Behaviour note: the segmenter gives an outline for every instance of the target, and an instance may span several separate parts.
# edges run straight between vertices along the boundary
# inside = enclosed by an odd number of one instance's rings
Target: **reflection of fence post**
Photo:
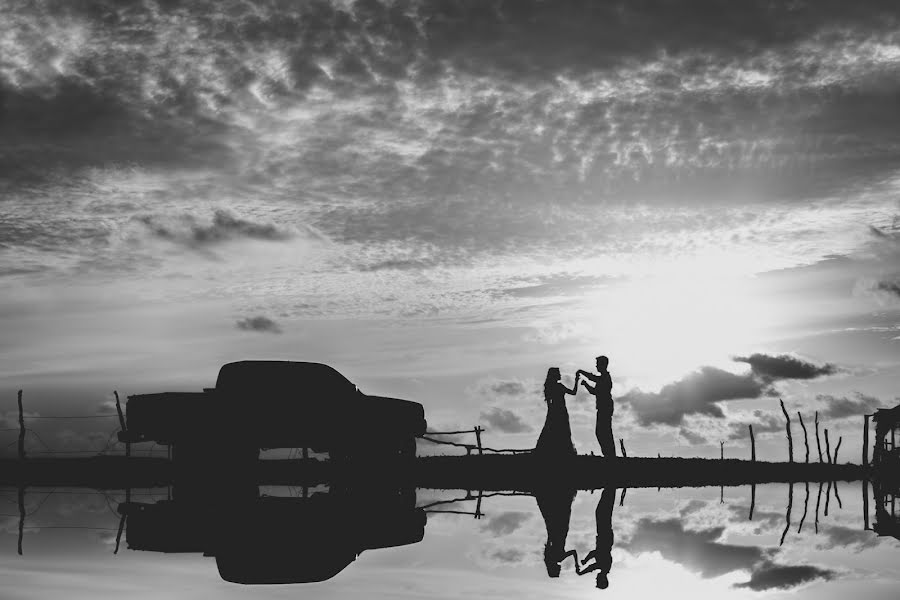
[[[480,519],[482,515],[481,510],[483,491],[479,489],[476,505],[475,518]]]
[[[751,486],[751,502],[748,520],[752,521],[755,505],[755,495],[756,485],[754,482]]]
[[[24,441],[25,443],[25,427],[22,397],[23,391],[19,390],[17,395],[19,428],[18,447],[18,459],[23,460],[26,458]]]
[[[627,455],[625,447],[623,438],[620,438],[619,443],[620,441],[620,446],[623,458],[627,458]]]
[[[755,446],[755,440],[753,432],[752,425],[748,425],[751,444],[751,461],[754,462],[756,461]]]
[[[862,483],[863,509],[864,523],[864,530],[870,530],[869,515],[868,492],[868,478],[863,476]]]
[[[809,463],[809,448],[807,430],[804,423],[802,418],[802,414],[798,411],[797,413],[799,420],[801,426],[804,434],[805,454],[805,463]]]
[[[793,447],[791,429],[790,424],[791,424],[789,416],[786,410],[784,405],[783,400],[780,399],[780,405],[784,415],[786,419],[786,432],[788,441],[789,457],[789,462],[793,464]]]
[[[18,490],[19,527],[18,530],[18,543],[17,547],[18,555],[23,555],[23,546],[24,524],[26,516],[25,507],[25,485],[20,483]]]

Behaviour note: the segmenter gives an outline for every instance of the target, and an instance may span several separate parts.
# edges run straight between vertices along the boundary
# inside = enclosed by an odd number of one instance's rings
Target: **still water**
[[[585,491],[552,490],[538,494],[493,495],[456,502],[466,491],[420,489],[386,499],[370,495],[346,497],[326,488],[262,487],[248,509],[217,513],[205,505],[180,506],[167,489],[134,489],[116,555],[124,492],[28,488],[21,557],[18,553],[19,518],[16,488],[2,488],[3,524],[0,596],[5,599],[46,598],[300,598],[653,598],[897,598],[900,594],[900,541],[866,529],[862,484],[843,482],[830,489],[817,483],[777,484],[756,486],[751,518],[751,487],[718,488],[628,489]],[[221,578],[259,575],[259,567],[286,577],[334,576],[322,582],[285,585],[240,585]],[[869,525],[890,525],[869,489]],[[212,553],[206,540],[212,536],[219,541]]]

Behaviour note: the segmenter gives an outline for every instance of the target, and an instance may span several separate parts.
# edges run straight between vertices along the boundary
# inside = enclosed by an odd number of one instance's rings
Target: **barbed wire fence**
[[[23,406],[23,390],[18,391],[18,419],[19,427],[14,428],[10,427],[0,428],[0,433],[19,432],[18,438],[2,447],[4,451],[14,445],[18,445],[17,455],[20,460],[30,456],[81,456],[85,455],[104,456],[109,455],[125,444],[118,439],[117,435],[123,428],[123,418],[121,414],[101,414],[89,415],[77,414],[29,415],[25,413]],[[118,419],[111,430],[105,430],[99,433],[108,436],[103,445],[92,449],[65,449],[51,446],[34,428],[27,426],[31,421],[61,421],[106,420],[104,419]],[[144,453],[148,456],[153,456],[159,444],[155,443],[146,448],[131,449],[130,444],[125,447],[124,455],[128,456],[135,451]],[[28,441],[36,442],[41,449],[37,450],[26,448]],[[119,401],[118,393],[114,392],[118,407]]]

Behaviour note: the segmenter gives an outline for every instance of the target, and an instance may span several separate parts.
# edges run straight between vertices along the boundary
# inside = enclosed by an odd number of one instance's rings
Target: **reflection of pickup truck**
[[[415,544],[423,539],[426,519],[424,510],[415,506],[415,492],[410,489],[388,494],[371,491],[367,485],[367,494],[334,492],[314,494],[308,498],[286,497],[262,497],[235,501],[234,494],[225,494],[198,502],[179,500],[124,504],[118,510],[127,517],[126,541],[129,549],[171,553],[201,553],[215,557],[220,575],[226,581],[245,584],[280,584],[318,582],[330,579],[349,565],[364,551]]]
[[[176,457],[255,457],[261,448],[309,448],[316,452],[327,452],[334,458],[344,458],[360,453],[377,456],[415,456],[415,438],[424,434],[426,426],[422,405],[411,401],[366,395],[332,367],[316,363],[277,361],[244,361],[226,364],[220,369],[216,386],[197,393],[169,392],[129,396],[126,408],[126,429],[119,434],[119,440],[126,442],[150,441],[175,447]]]

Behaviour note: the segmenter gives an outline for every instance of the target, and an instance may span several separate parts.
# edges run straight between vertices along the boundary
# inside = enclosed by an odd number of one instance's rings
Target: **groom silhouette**
[[[596,424],[595,431],[597,439],[604,457],[611,458],[616,456],[614,439],[611,428],[611,422],[613,411],[613,402],[611,394],[612,384],[611,377],[607,369],[609,360],[606,356],[599,356],[595,358],[598,375],[582,370],[578,370],[576,375],[580,374],[595,384],[591,385],[582,379],[581,384],[596,398]]]

